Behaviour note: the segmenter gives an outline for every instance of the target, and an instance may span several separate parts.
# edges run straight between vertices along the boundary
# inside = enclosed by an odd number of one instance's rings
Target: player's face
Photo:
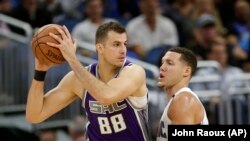
[[[122,33],[122,34],[112,31],[111,30],[108,34],[104,47],[103,54],[104,59],[109,63],[118,67],[121,67],[123,64],[126,58],[127,46],[127,37],[126,33]]]
[[[167,88],[172,87],[179,82],[183,77],[183,70],[184,66],[183,62],[180,61],[181,54],[175,52],[171,52],[169,51],[163,56],[162,60],[162,64],[160,68],[160,73],[158,81],[158,87],[163,87]]]

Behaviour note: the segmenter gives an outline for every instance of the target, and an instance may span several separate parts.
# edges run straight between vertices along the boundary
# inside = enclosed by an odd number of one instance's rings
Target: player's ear
[[[103,51],[103,45],[101,43],[97,43],[96,45],[96,49],[98,53],[102,53]]]
[[[186,66],[184,69],[184,71],[183,75],[186,77],[191,75],[191,71],[192,71],[190,66]]]

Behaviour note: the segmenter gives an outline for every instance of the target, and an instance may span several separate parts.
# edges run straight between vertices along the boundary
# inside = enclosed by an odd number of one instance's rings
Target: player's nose
[[[123,54],[125,54],[127,50],[126,46],[122,46],[120,49],[120,53]]]
[[[165,68],[163,63],[160,68],[160,71],[166,71],[166,66]]]

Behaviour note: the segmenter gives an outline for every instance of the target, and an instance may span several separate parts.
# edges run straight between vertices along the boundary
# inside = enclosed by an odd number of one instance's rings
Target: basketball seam
[[[45,55],[44,53],[41,49],[40,44],[46,44],[44,43],[40,43],[38,44],[39,48],[39,49],[46,58],[53,63],[57,64],[61,62],[56,62],[47,57],[46,53]]]
[[[52,25],[48,26],[42,30],[36,33],[36,36],[40,33],[45,30],[51,26],[57,26],[55,25]]]
[[[51,35],[45,35],[40,37],[38,38],[37,36],[35,41],[39,40],[40,39]],[[60,35],[60,33],[58,34],[54,34],[56,35]]]
[[[37,45],[40,50],[40,47],[38,43],[37,44],[35,47],[35,52],[34,52],[36,57],[37,57],[38,60],[42,58],[40,57],[39,57],[36,55],[37,51],[36,53],[37,49]],[[41,49],[40,51],[42,52]]]
[[[38,36],[37,38],[38,34],[44,31],[50,27],[53,26],[58,26],[55,24],[51,24],[53,25],[50,25],[46,27],[42,30],[36,33],[36,35],[35,35],[37,39],[35,40],[40,40],[38,39],[45,37],[50,35],[48,35],[42,36],[38,38]],[[60,35],[60,33],[58,34],[54,34],[56,35]]]

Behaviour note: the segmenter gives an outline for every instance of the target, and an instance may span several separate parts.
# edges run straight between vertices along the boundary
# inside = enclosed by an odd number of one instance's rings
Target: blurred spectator
[[[129,20],[137,16],[139,16],[140,12],[138,5],[138,1],[140,0],[117,0],[118,2],[118,8],[120,16],[124,19]]]
[[[221,82],[215,83],[215,82],[207,84],[199,83],[201,84],[196,84],[196,87],[193,86],[194,89],[198,90],[215,89],[219,89],[223,91],[224,92],[228,90],[229,86],[236,87],[241,87],[245,86],[249,87],[250,86],[248,82],[230,81],[229,81],[233,74],[234,76],[243,74],[244,72],[243,70],[237,67],[233,66],[232,66],[228,63],[229,55],[227,51],[227,47],[225,43],[221,42],[214,42],[210,43],[210,46],[206,55],[208,60],[212,60],[217,61],[220,65],[220,66],[219,70],[212,68],[208,68],[200,69],[196,72],[196,76],[204,76],[218,74],[220,77],[221,75]]]
[[[240,65],[241,60],[243,60],[247,58],[247,54],[241,49],[237,40],[238,39],[228,39],[233,37],[227,37],[227,40],[224,39],[216,27],[216,22],[215,17],[209,14],[203,14],[197,19],[196,23],[196,27],[194,31],[194,39],[192,40],[188,43],[188,47],[195,53],[200,60],[206,60],[206,53],[211,43],[217,40],[224,40],[220,42],[224,42],[227,46],[228,54],[230,55],[229,60],[229,64],[237,66],[241,66]]]
[[[60,4],[59,0],[42,0],[42,4],[41,8],[45,10],[45,11],[49,11],[50,12],[52,17],[52,20],[54,23],[56,18],[64,13],[61,3]]]
[[[11,14],[13,17],[25,22],[29,23],[32,27],[33,28],[38,28],[44,25],[49,24],[52,22],[52,16],[50,12],[43,10],[40,8],[37,0],[22,0],[22,1],[21,5],[20,5],[11,12]],[[12,27],[11,29],[15,32],[23,35],[26,33],[20,29],[19,29]]]
[[[160,46],[167,45],[171,46],[175,46],[179,44],[178,41],[178,35],[176,27],[172,20],[162,16],[160,12],[159,0],[142,0],[139,2],[139,6],[142,13],[141,15],[135,18],[128,22],[127,26],[128,38],[128,43],[129,49],[133,50],[133,51],[143,59],[149,52],[151,50]]]
[[[188,48],[189,48],[196,54],[198,59],[201,60],[207,59],[206,58],[206,54],[208,47],[209,49],[209,44],[211,44],[216,37],[220,36],[218,29],[216,27],[216,21],[215,17],[209,14],[203,14],[197,19],[196,24],[196,26],[194,32],[194,39],[189,42],[188,44]]]
[[[226,37],[227,41],[226,41],[228,45],[229,53],[232,56],[230,57],[229,58],[229,64],[242,68],[244,64],[247,60],[248,59],[248,55],[246,51],[245,51],[241,48],[237,37],[231,34]]]
[[[179,46],[186,46],[186,44],[189,39],[192,35],[193,23],[192,19],[190,18],[194,7],[192,1],[193,0],[176,0],[164,10],[164,15],[170,18],[175,24],[178,30],[179,44]]]
[[[106,19],[103,15],[104,10],[103,8],[103,4],[102,0],[86,0],[85,3],[85,7],[86,19],[81,22],[76,24],[73,29],[72,32],[72,36],[77,39],[77,42],[80,43],[82,42],[87,43],[93,45],[95,45],[95,35],[96,31],[99,26],[100,25],[106,22],[112,21],[116,21],[115,19],[107,18]],[[87,56],[94,56],[95,54],[95,53],[81,49],[81,54]]]
[[[234,39],[228,39],[232,37],[228,37],[226,36],[225,38],[221,36],[216,36],[218,37],[214,38],[213,42],[218,42],[226,45],[228,56],[228,64],[233,65],[231,66],[236,66],[241,68],[241,64],[243,60],[244,61],[247,57],[247,54],[242,50],[238,44],[238,43],[237,39],[233,40]]]
[[[77,39],[78,43],[80,41],[89,43],[94,45],[95,43],[95,33],[97,29],[99,26],[100,25],[106,22],[113,21],[115,21],[115,19],[105,18],[103,16],[103,10],[104,12],[102,0],[86,0],[85,3],[85,8],[86,16],[87,18],[83,21],[75,25],[75,26],[72,31],[72,36]]]
[[[227,95],[229,91],[228,92],[229,88],[243,88],[250,87],[250,85],[249,81],[235,80],[234,77],[237,76],[244,74],[243,70],[237,67],[233,66],[228,63],[229,55],[227,51],[227,47],[225,43],[219,42],[213,42],[212,44],[211,42],[209,49],[208,48],[207,59],[209,60],[213,60],[218,62],[220,66],[218,69],[207,67],[199,69],[196,73],[195,76],[200,76],[200,78],[204,77],[205,76],[216,75],[220,76],[220,80],[215,82],[207,82],[193,83],[193,84],[189,86],[195,90],[219,90],[223,93],[220,94],[222,94],[220,100],[218,97],[214,97],[206,104],[208,111],[209,121],[212,123],[218,123],[219,121],[217,116],[219,111],[213,111],[214,109],[209,109],[211,108],[210,104],[214,105],[216,109],[217,110],[218,106],[217,104],[222,103],[224,99],[228,99],[229,95]],[[237,99],[236,97],[232,97],[232,102],[233,102]],[[244,114],[241,116],[245,117]],[[213,113],[213,115],[210,114]]]
[[[237,0],[235,3],[234,7],[235,11],[234,12],[235,18],[233,22],[231,24],[229,29],[228,38],[228,42],[233,45],[238,47],[239,48],[237,52],[234,53],[237,54],[237,59],[238,57],[239,61],[237,64],[237,66],[242,67],[244,71],[249,72],[250,72],[250,56],[249,58],[250,52],[250,6],[249,1],[245,0]]]
[[[51,129],[44,129],[46,130],[41,130],[39,133],[39,137],[40,141],[57,141],[57,136],[55,131]]]
[[[231,15],[234,15],[234,4],[236,0],[214,0],[214,4],[216,8],[218,11],[218,13],[221,19],[222,24],[225,28],[226,31],[229,28],[230,24],[234,19],[234,16]]]
[[[11,0],[0,0],[0,13],[8,15],[11,11],[13,7],[12,2],[11,4]]]
[[[219,14],[218,13],[218,12],[214,4],[214,1],[212,0],[195,0],[195,5],[194,10],[192,16],[192,18],[194,22],[197,21],[198,18],[203,14],[209,14],[213,16],[215,20],[216,24],[216,28],[219,28],[217,29],[220,34],[224,34],[225,32],[224,27],[222,25],[221,19]]]
[[[12,9],[12,5],[11,0],[0,0],[0,13],[7,15],[9,15]],[[8,30],[9,32],[9,28],[7,24],[1,21],[0,22],[0,29],[7,32]]]
[[[72,139],[72,141],[84,141],[86,140],[85,133],[85,129],[84,127],[86,126],[86,122],[84,117],[80,116],[76,116],[74,120],[73,119],[72,123],[69,124],[68,128],[69,134]]]
[[[118,8],[118,1],[120,0],[103,0],[103,4],[104,8],[105,9],[103,14],[104,14],[105,17],[114,18],[116,19],[120,17],[119,11]]]
[[[248,1],[244,0],[238,0],[235,4],[235,20],[232,24],[231,33],[238,37],[240,46],[245,52],[250,53],[250,5]]]
[[[73,28],[73,27],[82,20],[83,16],[82,11],[83,0],[60,0],[57,2],[60,2],[62,6],[64,13],[58,16],[53,19],[55,23],[66,26],[71,33]]]

